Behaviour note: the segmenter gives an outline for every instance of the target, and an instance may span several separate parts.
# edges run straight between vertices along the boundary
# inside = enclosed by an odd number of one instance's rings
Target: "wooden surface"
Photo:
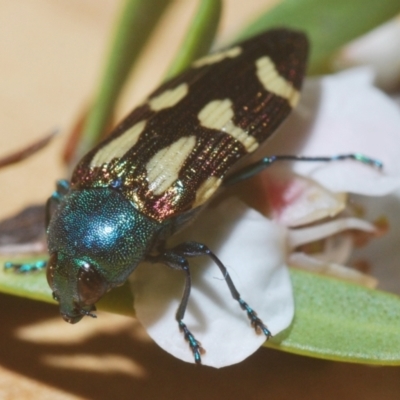
[[[400,399],[400,369],[372,367],[328,362],[262,349],[241,364],[220,370],[193,366],[174,359],[155,345],[134,320],[102,313],[97,320],[86,319],[77,325],[67,325],[59,317],[56,307],[0,294],[0,399],[200,399],[356,399]],[[28,204],[43,202],[53,190],[54,181],[63,176],[59,155],[66,138],[66,133],[90,97],[98,77],[102,58],[106,51],[111,27],[121,3],[115,0],[0,0],[0,112],[1,118],[0,157],[41,136],[54,128],[60,128],[60,135],[48,148],[28,161],[0,172],[1,202],[0,217],[4,217]],[[140,77],[139,84],[131,85],[122,102],[120,113],[124,113],[159,81],[163,66],[173,53],[171,42],[177,44],[179,36],[193,9],[194,2],[181,1],[172,15],[180,15],[167,25],[147,52],[147,62],[142,64],[146,71]],[[222,35],[225,39],[267,4],[264,0],[232,0],[227,2]]]

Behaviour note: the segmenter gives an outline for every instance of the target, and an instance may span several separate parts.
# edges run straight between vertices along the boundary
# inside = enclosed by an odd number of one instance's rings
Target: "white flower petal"
[[[174,242],[193,240],[205,243],[217,254],[227,268],[242,298],[257,311],[258,315],[274,335],[288,327],[293,317],[294,308],[291,284],[285,261],[286,251],[286,236],[284,228],[278,226],[237,200],[229,199],[218,206],[203,213],[191,227],[178,235]],[[232,297],[219,269],[206,256],[191,260],[191,269],[193,280],[192,290],[184,322],[206,350],[206,354],[202,356],[202,363],[218,368],[240,362],[259,348],[265,340],[265,336],[257,335],[249,323],[246,314]],[[131,278],[137,316],[152,338],[164,349],[184,361],[193,362],[193,355],[178,328],[175,315],[182,294],[184,278],[181,271],[172,271],[165,266],[145,264],[140,266]]]
[[[371,220],[374,220],[383,216],[388,219],[389,227],[387,234],[370,242],[367,246],[357,249],[353,255],[354,260],[362,259],[367,260],[371,266],[371,272],[379,281],[378,289],[389,291],[400,295],[400,248],[399,244],[400,232],[400,189],[391,195],[383,198],[373,198],[361,196],[355,196],[354,200],[357,204],[361,204],[365,211],[365,217]]]
[[[334,193],[328,190],[314,181],[305,177],[296,174],[281,165],[270,169],[261,174],[257,182],[259,185],[258,189],[263,202],[258,198],[254,199],[255,201],[254,207],[259,209],[264,214],[269,216],[275,221],[287,227],[294,227],[309,224],[328,217],[332,218],[345,209],[347,202],[347,195],[343,193]]]
[[[342,218],[306,228],[289,230],[289,236],[288,241],[290,249],[293,249],[299,246],[325,238],[346,230],[353,229],[361,230],[367,232],[375,232],[376,230],[374,225],[366,221],[356,218]]]
[[[393,145],[400,142],[400,111],[393,101],[383,93],[369,84],[371,76],[365,69],[348,72],[317,79],[306,80],[301,101],[298,108],[286,122],[266,148],[269,154],[294,154],[312,156],[326,156],[353,153],[361,153],[382,161],[384,165],[383,174],[373,168],[354,161],[342,161],[326,163],[298,162],[294,164],[294,172],[311,177],[333,192],[350,192],[371,195],[384,195],[391,192],[400,186],[400,146]]]

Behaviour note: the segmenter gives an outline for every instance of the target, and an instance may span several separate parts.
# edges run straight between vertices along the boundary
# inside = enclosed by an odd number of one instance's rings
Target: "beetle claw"
[[[244,301],[241,299],[239,299],[239,303],[242,309],[246,311],[252,327],[254,328],[256,333],[259,334],[264,333],[264,336],[265,334],[267,340],[272,337],[272,334],[260,318],[257,317],[257,313]]]
[[[185,340],[188,342],[193,354],[194,358],[196,364],[201,364],[201,355],[204,355],[206,351],[202,346],[201,348],[201,343],[195,339],[193,335],[182,321],[179,321],[179,327],[181,331],[184,335]]]

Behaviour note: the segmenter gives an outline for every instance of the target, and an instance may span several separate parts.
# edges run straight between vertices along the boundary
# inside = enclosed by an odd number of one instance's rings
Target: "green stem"
[[[101,80],[101,84],[93,105],[85,124],[82,137],[78,146],[73,162],[79,159],[98,142],[106,130],[110,126],[115,105],[121,89],[127,78],[132,66],[138,57],[148,38],[169,2],[169,0],[127,0],[120,16],[105,69]]]
[[[189,29],[186,33],[185,38],[181,46],[179,51],[170,67],[166,76],[166,81],[187,69],[194,60],[209,52],[209,50],[214,40],[218,26],[222,10],[222,4],[221,0],[202,0]]]

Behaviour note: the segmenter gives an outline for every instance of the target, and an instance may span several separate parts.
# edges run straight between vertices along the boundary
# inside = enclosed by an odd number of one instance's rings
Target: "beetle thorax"
[[[114,284],[118,284],[115,280],[124,281],[137,264],[141,261],[157,239],[160,229],[160,224],[150,219],[137,211],[130,202],[115,190],[106,188],[97,189],[73,190],[64,197],[51,220],[48,230],[48,243],[50,254],[57,253],[62,253],[70,257],[91,261],[98,265],[102,274]]]

